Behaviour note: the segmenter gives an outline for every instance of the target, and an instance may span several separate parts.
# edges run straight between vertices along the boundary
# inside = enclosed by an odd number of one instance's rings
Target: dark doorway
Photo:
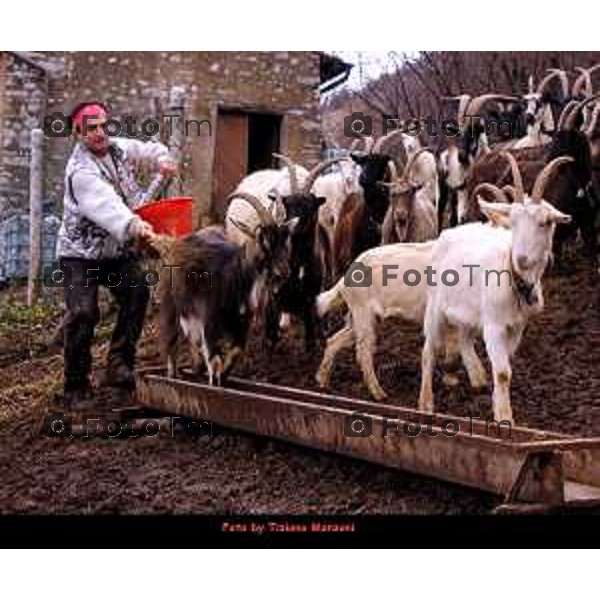
[[[223,216],[227,206],[226,196],[231,193],[244,176],[257,170],[275,167],[277,163],[272,154],[280,151],[281,115],[228,110],[219,112],[217,121],[215,155],[213,171],[212,202],[211,208],[214,216]]]
[[[247,172],[251,173],[257,170],[270,168],[278,164],[273,158],[272,154],[279,151],[280,129],[281,117],[273,115],[259,114],[248,114],[248,121],[249,130],[248,143],[248,168]]]

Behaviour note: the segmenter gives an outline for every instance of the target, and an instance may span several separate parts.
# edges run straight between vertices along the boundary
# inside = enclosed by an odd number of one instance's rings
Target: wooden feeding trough
[[[144,406],[167,413],[209,421],[222,426],[355,458],[417,474],[467,486],[499,495],[504,500],[496,512],[531,512],[564,509],[600,507],[600,438],[583,438],[521,427],[495,426],[483,421],[436,413],[432,414],[397,406],[234,378],[228,378],[227,387],[211,387],[197,381],[186,370],[182,379],[168,379],[160,368],[150,368],[138,372],[137,401]]]

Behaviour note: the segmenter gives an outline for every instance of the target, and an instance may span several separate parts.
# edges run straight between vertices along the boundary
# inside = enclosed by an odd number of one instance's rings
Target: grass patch
[[[58,315],[60,311],[58,307],[41,303],[36,304],[30,307],[22,303],[14,301],[9,301],[0,303],[0,338],[24,329],[31,329],[44,323]]]

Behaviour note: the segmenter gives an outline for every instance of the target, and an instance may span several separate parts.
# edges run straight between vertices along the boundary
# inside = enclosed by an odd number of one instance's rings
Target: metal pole
[[[31,133],[30,185],[30,246],[27,303],[31,307],[37,298],[39,291],[39,278],[41,263],[42,206],[43,182],[43,130],[34,128]]]
[[[169,140],[170,152],[174,159],[181,169],[182,165],[183,149],[185,144],[184,129],[185,107],[185,88],[182,86],[175,86],[170,90],[169,101],[169,113],[177,115],[175,126],[172,132],[171,140]],[[180,186],[179,193],[183,193],[181,181],[182,174],[180,172]],[[172,186],[168,185],[167,191]]]

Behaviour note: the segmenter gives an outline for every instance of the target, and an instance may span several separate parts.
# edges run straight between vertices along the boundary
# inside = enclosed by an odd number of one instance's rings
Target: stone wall
[[[181,91],[185,102],[184,119],[211,120],[212,136],[208,135],[208,127],[204,125],[198,137],[194,126],[190,127],[185,143],[184,193],[194,196],[199,211],[207,211],[210,202],[213,179],[214,142],[216,138],[217,112],[219,108],[239,108],[279,113],[283,115],[281,150],[304,164],[311,165],[319,160],[321,146],[318,91],[314,88],[319,82],[319,54],[315,52],[73,52],[64,54],[65,77],[51,85],[49,96],[49,110],[62,109],[79,100],[90,98],[102,99],[111,105],[114,117],[121,120],[128,115],[135,117],[138,129],[143,120],[171,113],[170,107],[174,92]],[[49,141],[47,180],[50,194],[59,202],[62,194],[62,171],[71,146],[70,140],[56,139]]]
[[[42,120],[46,107],[45,72],[29,62],[20,59],[12,53],[4,52],[0,54],[0,215],[6,215],[20,208],[28,207],[29,185],[30,133],[32,128],[38,127]]]
[[[212,137],[204,125],[199,137],[192,126],[185,141],[184,193],[193,195],[200,210],[206,210],[211,198],[217,114],[219,108],[236,108],[277,113],[283,115],[281,150],[309,167],[320,159],[321,144],[318,91],[319,75],[319,52],[43,52],[20,54],[1,52],[0,60],[0,210],[28,207],[28,184],[29,137],[31,128],[42,125],[44,115],[57,111],[64,112],[75,102],[90,98],[101,99],[110,104],[117,119],[130,115],[137,119],[137,126],[146,119],[169,113],[174,92],[182,92],[185,104],[184,119],[211,120]],[[45,197],[61,211],[64,167],[72,147],[72,139],[52,138],[45,141]]]
[[[29,170],[31,129],[43,126],[44,117],[54,112],[65,112],[76,102],[86,99],[100,99],[112,106],[114,118],[121,120],[130,115],[137,119],[137,127],[146,119],[174,113],[171,108],[177,95],[184,99],[183,119],[210,120],[213,128],[209,136],[207,126],[203,126],[198,136],[193,125],[183,143],[183,188],[172,190],[196,198],[196,223],[200,213],[207,212],[211,202],[217,118],[219,109],[238,109],[279,114],[282,118],[281,151],[309,167],[321,159],[321,136],[318,93],[320,56],[317,52],[0,52],[0,223],[15,212],[29,211]],[[61,215],[64,189],[64,169],[73,145],[70,138],[46,138],[44,145],[44,208]],[[0,272],[6,261],[6,244],[0,243]],[[162,142],[172,143],[168,136],[161,135]],[[162,134],[168,131],[167,122],[163,122]]]

